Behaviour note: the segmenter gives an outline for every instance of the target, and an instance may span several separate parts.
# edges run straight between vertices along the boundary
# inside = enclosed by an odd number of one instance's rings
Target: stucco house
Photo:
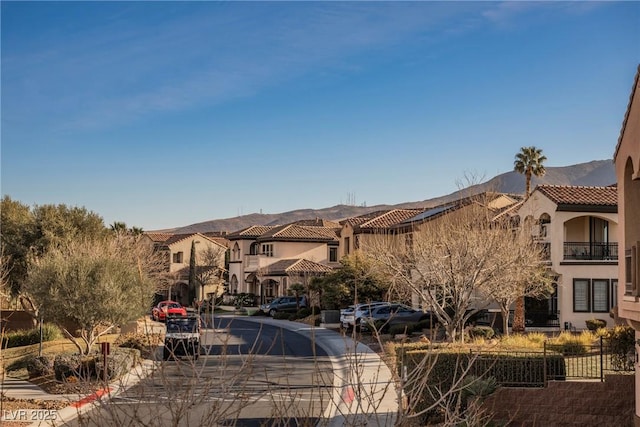
[[[223,283],[220,279],[225,267],[225,255],[228,249],[228,242],[224,237],[195,233],[178,234],[149,232],[142,235],[154,245],[155,250],[165,252],[166,254],[167,271],[170,275],[172,282],[168,288],[159,290],[156,300],[169,298],[187,306],[193,305],[194,301],[202,301],[221,294],[223,289]],[[199,280],[207,283],[189,289],[189,275],[191,259],[191,245],[195,243],[196,267]],[[206,280],[215,276],[217,280]]]
[[[596,187],[551,185],[539,185],[518,209],[521,226],[545,247],[551,274],[555,277],[555,293],[546,301],[527,301],[526,307],[527,317],[541,326],[558,326],[562,329],[586,329],[586,320],[597,318],[607,321],[609,327],[613,325],[613,320],[608,314],[617,302],[616,292],[618,283],[618,227],[617,190],[615,186]]]
[[[618,188],[619,225],[618,230],[618,236],[620,248],[618,255],[618,276],[625,286],[618,286],[618,316],[626,320],[628,324],[634,328],[636,339],[640,339],[640,67],[639,65],[634,81],[627,109],[614,155],[614,159]],[[640,426],[640,380],[637,374],[640,366],[636,356],[636,409],[634,421],[635,426]],[[640,351],[636,345],[636,354]]]
[[[229,290],[230,294],[249,293],[256,295],[259,304],[271,301],[275,297],[287,294],[289,287],[294,284],[307,285],[312,277],[327,274],[340,265],[338,253],[339,242],[338,235],[341,226],[334,222],[318,219],[313,220],[304,220],[280,226],[252,226],[229,234],[225,237],[230,241],[229,282]]]
[[[376,211],[354,217],[348,218],[340,222],[341,226],[340,235],[340,253],[341,257],[347,256],[355,251],[367,246],[379,234],[387,234],[392,233],[391,228],[395,225],[414,217],[424,211],[424,207],[415,209],[393,209]]]

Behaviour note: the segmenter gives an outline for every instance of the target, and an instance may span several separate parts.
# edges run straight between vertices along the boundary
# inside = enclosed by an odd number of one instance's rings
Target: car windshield
[[[166,326],[168,332],[178,333],[181,332],[198,332],[198,319],[194,318],[189,318],[185,319],[178,319],[169,321]]]
[[[171,303],[166,306],[169,308],[181,308],[181,305],[178,303]]]

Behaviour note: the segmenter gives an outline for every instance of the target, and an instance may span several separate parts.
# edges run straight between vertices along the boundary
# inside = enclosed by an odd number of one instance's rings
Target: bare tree
[[[224,267],[224,263],[226,248],[221,247],[216,245],[217,246],[207,246],[203,251],[196,253],[196,273],[195,277],[196,281],[201,287],[201,297],[203,297],[205,287],[213,287],[216,291],[216,293],[220,292],[223,281],[223,276],[225,271]]]
[[[487,288],[487,292],[499,306],[502,314],[503,330],[505,334],[509,334],[508,321],[510,309],[515,302],[524,297],[546,297],[553,292],[552,279],[547,268],[542,261],[545,257],[543,246],[538,243],[524,229],[517,232],[506,233],[500,249],[503,268],[510,273],[501,284]],[[497,227],[504,227],[506,224],[496,224]]]
[[[528,274],[530,269],[537,272],[541,265],[541,252],[532,246],[520,246],[522,240],[513,230],[508,221],[498,222],[494,220],[495,212],[489,208],[486,194],[469,199],[463,204],[451,206],[448,213],[425,223],[412,233],[411,244],[407,244],[402,236],[379,236],[366,251],[376,262],[377,267],[394,276],[393,284],[402,292],[410,291],[420,299],[423,307],[432,310],[444,328],[448,339],[454,341],[464,338],[463,329],[468,320],[492,301],[492,292],[516,278],[522,287],[522,278]]]
[[[139,317],[148,310],[155,287],[155,277],[160,276],[164,263],[153,251],[152,246],[135,237],[117,233],[114,237],[74,241],[51,249],[35,261],[30,270],[24,289],[38,304],[44,318],[59,325],[65,334],[76,346],[81,354],[87,354],[99,337],[116,327]],[[79,337],[74,333],[79,329]]]

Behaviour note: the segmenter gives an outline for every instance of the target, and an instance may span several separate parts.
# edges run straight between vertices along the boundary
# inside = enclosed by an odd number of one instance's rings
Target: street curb
[[[293,321],[264,318],[249,318],[243,317],[240,319],[276,326],[311,338],[327,353],[334,368],[334,393],[333,404],[324,409],[324,419],[317,424],[333,427],[340,427],[346,425],[394,425],[399,407],[393,377],[385,362],[372,350],[366,345],[332,330]],[[327,332],[318,338],[318,332]],[[378,406],[374,407],[372,397]]]
[[[101,389],[74,402],[71,402],[69,406],[63,408],[55,413],[55,419],[36,421],[25,426],[32,427],[61,426],[75,419],[80,415],[95,406],[101,403],[106,402],[120,393],[135,385],[149,374],[153,369],[154,361],[145,359],[122,378],[113,383],[117,383]]]

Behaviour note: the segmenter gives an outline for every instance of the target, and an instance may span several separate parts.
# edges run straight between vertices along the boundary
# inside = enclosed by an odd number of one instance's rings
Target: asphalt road
[[[70,425],[95,426],[255,426],[311,426],[317,423],[334,396],[332,366],[326,353],[306,336],[268,324],[261,324],[236,318],[215,318],[215,328],[203,329],[201,342],[202,352],[198,361],[186,360],[162,362],[154,372],[135,386],[115,396],[101,408],[84,413]]]

